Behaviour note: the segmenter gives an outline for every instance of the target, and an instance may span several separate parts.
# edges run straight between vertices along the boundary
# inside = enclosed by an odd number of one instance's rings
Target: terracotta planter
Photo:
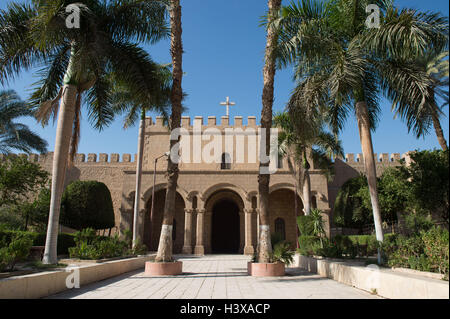
[[[248,274],[252,276],[261,277],[273,277],[284,276],[285,274],[285,264],[283,263],[256,263],[248,262],[247,269],[248,267]]]
[[[160,263],[152,262],[146,262],[145,265],[145,275],[150,276],[171,276],[180,275],[182,272],[182,263],[181,261],[177,261],[175,262],[164,262]]]

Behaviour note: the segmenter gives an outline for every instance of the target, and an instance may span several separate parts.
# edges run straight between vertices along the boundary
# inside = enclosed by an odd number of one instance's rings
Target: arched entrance
[[[292,248],[296,248],[297,237],[299,234],[297,230],[296,216],[304,215],[303,210],[303,203],[299,196],[295,194],[293,190],[285,188],[272,190],[269,196],[270,224],[271,233],[281,239],[285,240],[290,243]],[[297,200],[297,213],[295,210],[295,203]]]
[[[240,226],[239,207],[235,202],[229,199],[223,199],[218,201],[213,205],[212,214],[211,245],[212,253],[218,253],[235,254],[239,253],[240,243]]]
[[[205,253],[232,254],[243,253],[245,241],[244,216],[244,203],[240,195],[233,190],[225,188],[216,191],[209,196],[205,203]]]
[[[146,207],[146,211],[144,219],[144,228],[143,243],[148,247],[150,251],[157,251],[158,247],[162,224],[165,203],[166,189],[162,189],[155,192],[155,197],[153,215],[150,219],[152,197],[149,198]],[[185,204],[181,195],[177,192],[176,196],[172,238],[173,240],[173,253],[180,253],[184,242],[184,219],[185,217],[184,212]]]

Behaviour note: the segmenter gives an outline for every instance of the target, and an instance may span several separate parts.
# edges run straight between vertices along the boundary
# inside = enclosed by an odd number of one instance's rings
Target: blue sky
[[[183,69],[186,74],[183,80],[183,89],[189,95],[185,103],[189,109],[185,116],[215,116],[219,117],[225,115],[225,108],[219,105],[228,95],[236,104],[230,111],[230,117],[239,115],[244,117],[244,125],[248,116],[256,116],[259,123],[261,109],[262,73],[265,44],[265,29],[259,26],[260,17],[265,14],[267,0],[182,0],[183,12],[183,42],[185,53],[183,57]],[[417,139],[408,134],[406,127],[399,119],[394,120],[388,102],[383,100],[382,105],[383,112],[377,130],[373,136],[374,149],[375,153],[403,153],[410,150],[440,148],[433,130],[425,139]],[[99,133],[90,127],[85,111],[81,129],[81,141],[79,147],[79,153],[136,153],[138,127],[122,130],[123,119],[119,118],[108,128]],[[274,111],[282,110],[287,102],[293,86],[291,69],[277,72],[276,81]],[[448,0],[396,0],[398,6],[406,6],[426,11],[437,11],[448,17],[449,5]],[[346,153],[360,153],[361,151],[356,121],[350,116],[341,135]],[[29,72],[22,75],[2,88],[15,89],[23,99],[28,98],[31,86],[37,79]],[[145,47],[155,61],[162,63],[170,63],[169,40]],[[32,119],[23,119],[26,124],[48,141],[50,151],[54,148],[56,124],[42,128]],[[446,139],[449,140],[448,106],[442,124]],[[4,9],[11,0],[0,0],[0,8]],[[284,4],[290,3],[284,0]]]

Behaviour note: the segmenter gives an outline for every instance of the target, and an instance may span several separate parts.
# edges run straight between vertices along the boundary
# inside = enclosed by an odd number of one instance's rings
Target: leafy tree
[[[261,123],[261,129],[265,131],[266,138],[261,138],[260,145],[260,150],[265,149],[265,154],[260,154],[269,157],[270,153],[270,132],[272,125],[272,112],[274,97],[274,85],[276,70],[276,49],[278,41],[278,33],[271,23],[267,28],[265,56],[263,71],[263,87],[262,100]],[[272,247],[270,239],[269,212],[269,186],[270,182],[269,167],[270,162],[264,163],[261,160],[259,165],[258,186],[258,191],[260,211],[259,212],[259,237],[257,251],[257,258],[259,263],[266,263],[270,262],[272,251]],[[277,18],[281,5],[282,0],[268,0],[268,8],[267,21],[272,22]]]
[[[164,1],[114,0],[110,1],[90,0],[82,0],[75,2],[80,10],[80,28],[68,28],[65,22],[71,12],[66,12],[67,5],[72,4],[72,0],[34,0],[29,4],[10,3],[7,10],[0,11],[0,84],[35,65],[45,65],[38,74],[40,79],[31,98],[33,105],[37,108],[36,117],[45,126],[51,118],[58,120],[53,161],[51,200],[46,245],[43,262],[47,264],[57,264],[57,237],[60,209],[60,204],[67,163],[75,156],[80,135],[81,104],[84,100],[91,124],[100,131],[114,119],[111,97],[117,82],[124,83],[130,91],[130,96],[141,101],[151,96],[152,90],[150,83],[154,83],[157,66],[145,51],[136,44],[137,42],[154,43],[167,35],[166,18],[166,6]]]
[[[0,161],[0,206],[17,204],[25,201],[29,201],[39,189],[46,186],[48,182],[49,174],[41,168],[41,166],[35,163],[30,162],[26,157],[11,155]]]
[[[334,154],[344,156],[341,142],[332,134],[326,131],[324,127],[324,118],[318,115],[304,116],[309,113],[305,110],[299,117],[298,113],[291,114],[287,112],[276,114],[273,119],[274,125],[282,129],[279,135],[279,146],[281,154],[290,156],[294,158],[296,162],[300,162],[299,168],[292,167],[297,181],[297,170],[299,176],[300,184],[303,190],[303,196],[305,215],[309,215],[311,208],[311,190],[309,172],[311,166],[307,159],[310,154],[312,157],[316,168],[321,169],[323,173],[329,176],[333,175],[333,167],[331,158]],[[298,106],[296,109],[297,113],[303,107]],[[291,98],[290,104],[294,103]]]
[[[397,213],[404,213],[406,225],[410,232],[414,233],[431,228],[433,224],[431,217],[436,221],[441,220],[448,224],[449,197],[449,185],[448,176],[449,170],[448,151],[433,150],[435,151],[417,151],[410,153],[411,163],[407,164],[405,160],[401,160],[401,165],[395,168],[387,168],[378,179],[377,184],[383,221],[395,222],[397,218]],[[344,227],[358,228],[362,229],[365,225],[371,224],[372,213],[368,186],[364,176],[360,175],[345,182],[342,186],[336,198],[333,217],[335,224]]]
[[[139,124],[138,145],[136,168],[136,186],[134,206],[132,242],[134,247],[140,239],[138,236],[138,224],[139,218],[141,186],[143,158],[145,131],[145,119],[147,111],[155,111],[163,115],[166,120],[168,119],[168,108],[170,104],[171,84],[172,75],[168,66],[160,66],[157,72],[157,81],[148,84],[152,86],[152,94],[144,100],[140,101],[130,96],[130,90],[123,84],[118,84],[119,88],[113,96],[114,108],[117,112],[126,114],[124,125],[125,129],[135,125],[136,121],[140,118]]]
[[[405,212],[409,197],[409,188],[407,184],[407,175],[401,170],[394,168],[388,168],[383,173],[381,177],[377,179],[377,185],[379,194],[379,198],[382,217],[382,220],[386,222],[393,222],[397,221],[397,213],[401,213]],[[362,204],[366,211],[370,212],[371,217],[371,205],[368,187],[367,184],[358,189],[357,196],[362,199]]]
[[[34,201],[30,203],[26,203],[18,207],[21,211],[24,216],[25,222],[24,230],[28,230],[28,226],[32,226],[34,230],[39,231],[45,231],[47,226],[51,195],[50,188],[42,188],[39,193],[37,197]]]
[[[410,153],[411,159],[410,165],[403,164],[402,169],[408,174],[407,187],[411,193],[408,199],[408,204],[410,211],[421,212],[421,211],[434,217],[440,213],[440,218],[448,224],[449,220],[449,151],[432,150],[434,151],[417,151]]]
[[[19,96],[12,90],[2,90],[0,93],[0,153],[8,154],[13,150],[17,150],[29,153],[33,150],[43,153],[47,152],[47,142],[29,129],[26,125],[15,122],[16,118],[33,116],[32,112],[26,103],[20,100]]]
[[[183,97],[182,84],[183,69],[182,65],[183,57],[182,30],[182,22],[181,18],[182,12],[182,8],[180,4],[180,0],[170,0],[171,45],[172,67],[172,87],[170,99],[171,101],[171,109],[169,127],[172,130],[179,128],[181,124],[182,101]],[[167,176],[168,176],[162,227],[161,232],[157,255],[155,259],[156,262],[169,262],[173,260],[172,249],[172,232],[175,209],[175,203],[176,191],[179,173],[178,164],[172,161],[169,156],[167,168]],[[170,150],[179,142],[176,140],[170,140]]]
[[[424,88],[430,83],[430,76],[418,77],[411,65],[399,63],[399,60],[423,55],[430,46],[438,50],[448,47],[448,20],[438,14],[424,13],[408,9],[398,10],[391,1],[353,0],[339,0],[323,2],[311,0],[302,0],[283,8],[280,19],[274,22],[280,32],[280,44],[278,48],[279,64],[283,66],[295,64],[295,78],[312,83],[317,96],[329,103],[331,122],[335,131],[341,130],[348,116],[352,113],[356,115],[364,159],[365,171],[368,181],[377,240],[383,242],[383,234],[376,181],[376,170],[371,133],[375,128],[379,111],[379,97],[383,91],[388,98],[409,88],[410,79],[415,76]],[[376,4],[380,9],[381,19],[380,28],[367,28],[365,24],[367,18],[366,9],[369,4]]]
[[[105,229],[114,227],[115,221],[113,205],[110,191],[104,183],[93,181],[75,181],[68,185],[63,195],[62,201],[63,211],[61,224],[79,230],[86,228],[101,229]]]
[[[362,174],[345,182],[341,187],[335,201],[333,212],[333,216],[334,222],[337,226],[361,229],[366,225],[371,223],[371,210],[362,204],[364,203],[365,192],[363,197],[361,197],[361,189],[367,187],[367,178]]]

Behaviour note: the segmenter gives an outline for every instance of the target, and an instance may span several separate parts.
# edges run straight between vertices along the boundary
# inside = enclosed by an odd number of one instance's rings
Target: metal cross
[[[229,106],[234,106],[235,104],[234,102],[230,102],[230,100],[228,96],[226,99],[226,102],[221,102],[220,105],[222,105],[226,106],[226,116],[229,117]]]

